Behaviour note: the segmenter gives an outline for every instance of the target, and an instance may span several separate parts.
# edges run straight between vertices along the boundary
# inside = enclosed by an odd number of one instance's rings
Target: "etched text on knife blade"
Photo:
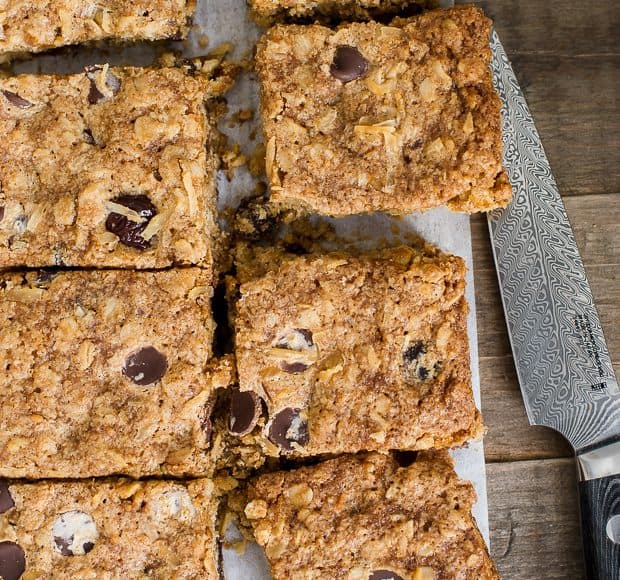
[[[565,210],[530,112],[497,34],[493,32],[491,43],[493,54],[492,65],[496,86],[503,100],[502,118],[504,141],[504,162],[514,190],[515,199],[507,209],[494,212],[489,221],[502,294],[516,366],[530,421],[556,429],[566,436],[577,450],[620,434],[620,392],[583,266]]]

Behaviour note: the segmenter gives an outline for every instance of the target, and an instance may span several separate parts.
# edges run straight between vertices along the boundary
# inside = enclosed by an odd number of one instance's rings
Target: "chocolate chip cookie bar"
[[[382,211],[400,215],[444,205],[459,212],[487,211],[508,204],[512,193],[502,162],[500,102],[491,82],[489,45],[490,21],[476,7],[461,7],[448,10],[432,10],[410,19],[396,19],[388,26],[374,22],[345,24],[334,30],[320,25],[279,25],[268,31],[258,44],[256,63],[261,89],[261,110],[266,148],[266,168],[273,204],[299,212],[341,216]]]
[[[195,8],[195,0],[107,0],[96,2],[86,2],[79,0],[12,0],[2,6],[0,14],[0,63],[8,61],[13,57],[29,53],[35,53],[62,46],[102,40],[122,41],[153,40],[169,38],[181,39],[187,35]]]
[[[20,483],[0,480],[0,576],[5,580],[33,578],[198,578],[212,580],[219,578],[215,524],[217,505],[213,482],[204,478],[188,482],[120,480],[61,483]]]
[[[368,19],[404,11],[418,11],[425,7],[435,7],[437,3],[431,0],[278,0],[249,0],[251,15],[258,24],[268,26],[278,21],[289,20],[305,20],[310,18],[329,21],[334,19],[347,20]]]
[[[220,445],[211,428],[211,412],[218,387],[227,387],[233,380],[234,371],[232,361],[211,362],[214,325],[210,306],[214,276],[208,271],[195,268],[160,272],[96,271],[0,273],[0,476],[35,478],[70,478],[126,474],[134,477],[159,474],[209,476]]]
[[[158,268],[174,265],[211,265],[219,234],[215,216],[216,198],[214,180],[216,157],[212,143],[216,133],[204,100],[220,95],[233,83],[229,71],[216,61],[191,62],[181,67],[151,68],[111,68],[106,65],[89,67],[83,74],[60,76],[28,75],[0,78],[0,267],[85,266],[89,267]]]
[[[286,578],[345,578],[349,580],[429,580],[455,578],[478,580],[499,578],[482,537],[471,514],[471,508],[476,499],[472,484],[458,480],[447,452],[421,452],[409,466],[403,467],[388,455],[344,456],[311,467],[262,475],[249,485],[245,516],[250,520],[257,541],[264,547],[275,580]]]
[[[297,256],[278,255],[275,248],[265,250],[268,259],[261,258],[262,249],[238,253],[239,297],[235,307],[235,348],[240,386],[231,403],[230,429],[241,437],[251,434],[263,445],[266,455],[298,457],[369,450],[420,449],[458,445],[482,434],[482,422],[472,394],[465,297],[465,266],[463,260],[428,248],[425,252],[404,246],[357,255],[332,253]]]

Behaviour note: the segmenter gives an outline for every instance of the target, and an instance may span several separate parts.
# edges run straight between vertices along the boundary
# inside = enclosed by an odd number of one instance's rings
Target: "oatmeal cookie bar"
[[[204,100],[220,95],[233,83],[229,71],[216,61],[190,62],[182,67],[148,68],[111,68],[106,65],[92,67],[82,74],[60,76],[28,75],[0,78],[0,267],[88,266],[93,267],[160,268],[174,264],[210,266],[219,235],[215,214],[215,177],[216,157],[212,142],[216,132]]]
[[[215,525],[217,506],[213,483],[205,478],[184,483],[177,481],[133,481],[121,479],[59,483],[50,482],[22,483],[0,480],[0,576],[5,580],[33,578],[198,578],[212,580],[219,578]]]
[[[422,452],[408,467],[401,467],[390,455],[344,456],[316,465],[287,472],[278,472],[260,476],[249,485],[245,515],[250,520],[256,539],[265,549],[275,580],[286,578],[298,579],[341,578],[351,580],[384,580],[495,579],[499,577],[471,513],[471,508],[476,499],[471,483],[457,480],[449,454],[445,452]]]
[[[93,2],[78,0],[10,0],[0,6],[0,63],[28,53],[35,53],[62,46],[101,40],[123,41],[152,40],[169,38],[182,39],[188,34],[195,8],[195,0],[105,0]]]
[[[345,20],[368,19],[408,10],[419,10],[425,7],[435,7],[437,2],[432,0],[279,0],[249,0],[252,18],[259,24],[263,26],[268,26],[278,21],[287,20],[302,20],[311,18],[323,20],[330,20],[334,19]]]
[[[210,304],[213,282],[211,273],[197,268],[162,272],[100,271],[54,273],[38,272],[0,274],[0,476],[33,478],[66,477],[70,478],[124,474],[135,476],[167,474],[209,475],[219,448],[218,438],[211,436],[211,412],[217,388],[229,385],[233,380],[232,360],[210,363],[214,327]]]
[[[335,30],[318,25],[279,25],[268,31],[258,44],[256,62],[261,88],[261,110],[266,148],[266,169],[271,188],[271,201],[279,206],[299,211],[336,216],[382,211],[400,215],[444,205],[461,212],[485,211],[508,204],[512,192],[502,164],[500,101],[491,81],[489,37],[491,23],[477,7],[461,7],[449,10],[433,10],[409,19],[396,19],[388,26],[374,22],[345,24]]]
[[[306,456],[367,450],[420,449],[458,445],[482,434],[481,419],[472,394],[465,297],[465,266],[462,259],[430,250],[426,254],[405,246],[355,256],[338,253],[286,257],[275,249],[240,251],[237,266],[240,282],[235,321],[235,345],[240,389],[231,403],[230,429],[241,437],[251,434],[261,442],[267,455]]]

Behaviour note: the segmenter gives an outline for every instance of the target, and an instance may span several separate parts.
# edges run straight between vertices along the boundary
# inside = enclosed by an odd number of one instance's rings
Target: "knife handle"
[[[609,468],[617,468],[620,458],[616,453],[618,443],[592,453],[597,458],[578,456],[578,462],[581,468],[581,480],[579,487],[582,533],[587,579],[592,580],[620,580],[620,471],[614,469],[609,476]]]

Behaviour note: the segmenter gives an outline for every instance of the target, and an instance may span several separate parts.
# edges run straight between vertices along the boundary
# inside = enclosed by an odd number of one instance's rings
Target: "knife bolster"
[[[577,460],[579,471],[579,476],[581,481],[587,481],[609,476],[620,474],[620,441],[615,441],[588,451],[577,454]]]

